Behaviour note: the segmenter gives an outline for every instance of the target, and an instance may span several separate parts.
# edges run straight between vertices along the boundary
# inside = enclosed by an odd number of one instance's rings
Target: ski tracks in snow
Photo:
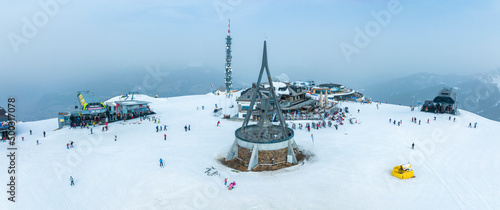
[[[438,179],[444,186],[447,191],[455,202],[458,208],[463,209],[494,209],[489,201],[483,196],[479,192],[473,185],[468,182],[465,178],[450,167],[446,167],[437,169],[427,162],[426,164],[422,164],[427,171],[432,175]],[[455,177],[454,182],[450,182],[448,178]],[[482,206],[478,207],[480,203]]]

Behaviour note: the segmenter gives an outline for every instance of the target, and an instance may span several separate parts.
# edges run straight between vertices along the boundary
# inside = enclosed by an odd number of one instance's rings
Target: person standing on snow
[[[46,136],[46,132],[44,130],[43,132],[43,136],[45,137]]]
[[[225,178],[225,185],[227,185],[227,178]]]
[[[30,135],[32,135],[32,130],[30,130]]]
[[[190,125],[188,125],[188,129],[190,132]]]
[[[164,140],[166,140],[167,135],[165,133],[164,136]]]
[[[115,134],[115,141],[117,141],[117,136]]]
[[[159,161],[160,163],[160,167],[164,168],[163,167],[163,161],[161,157]]]
[[[185,125],[185,126],[184,129],[185,127],[185,132],[187,132],[187,125]]]
[[[70,176],[70,185],[73,186],[74,186],[74,180],[72,176]]]
[[[217,124],[218,127],[220,125],[220,121],[218,121]]]
[[[412,143],[412,149],[414,149],[414,145],[416,144]]]

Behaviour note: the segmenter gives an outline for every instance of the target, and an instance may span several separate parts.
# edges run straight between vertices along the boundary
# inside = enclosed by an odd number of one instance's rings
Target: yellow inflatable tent
[[[401,179],[407,179],[415,177],[414,174],[413,170],[411,169],[411,165],[412,164],[408,163],[406,164],[405,164],[397,166],[394,167],[391,174],[396,177],[400,178]]]

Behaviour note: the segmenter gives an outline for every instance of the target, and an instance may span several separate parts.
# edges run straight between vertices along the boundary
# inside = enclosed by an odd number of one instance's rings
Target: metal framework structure
[[[297,164],[296,150],[299,148],[295,142],[293,130],[287,127],[277,97],[268,65],[266,41],[264,41],[262,64],[251,102],[249,108],[242,126],[235,131],[235,140],[225,160],[230,160],[238,158],[248,165],[247,170],[251,170],[260,164],[275,164],[275,158],[281,163]],[[265,71],[269,85],[269,89],[260,87],[264,71]],[[258,113],[259,118],[258,123],[249,125],[250,120],[254,111]],[[273,119],[279,120],[279,125],[273,124]],[[256,106],[257,100],[260,100],[260,105]]]
[[[287,139],[289,135],[286,128],[286,124],[274,89],[272,79],[268,65],[267,52],[266,41],[264,41],[263,55],[261,68],[253,96],[253,97],[244,121],[240,130],[240,136],[245,132],[245,128],[247,127],[253,112],[258,107],[255,107],[256,99],[259,96],[261,100],[261,109],[265,110],[260,110],[259,123],[258,122],[259,128],[257,135],[258,138],[261,139],[263,135],[260,135],[264,132],[263,125],[269,122],[273,114],[275,114],[279,121],[279,127],[281,131],[280,138]],[[269,95],[266,100],[262,96],[262,90],[260,89],[260,85],[264,71],[265,69],[267,77],[269,84]]]
[[[226,38],[226,57],[225,74],[225,78],[226,94],[230,94],[232,86],[232,75],[231,77],[232,71],[231,62],[232,58],[231,51],[231,41],[232,39],[230,35],[230,19],[229,21],[228,30],[228,34]]]

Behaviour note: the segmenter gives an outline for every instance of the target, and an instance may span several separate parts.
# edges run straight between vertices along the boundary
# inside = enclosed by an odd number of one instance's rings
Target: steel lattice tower
[[[228,30],[228,34],[226,38],[226,57],[225,76],[226,94],[230,94],[232,86],[232,75],[231,77],[232,71],[231,62],[232,58],[231,51],[231,41],[232,39],[230,35],[230,21],[229,19]]]

